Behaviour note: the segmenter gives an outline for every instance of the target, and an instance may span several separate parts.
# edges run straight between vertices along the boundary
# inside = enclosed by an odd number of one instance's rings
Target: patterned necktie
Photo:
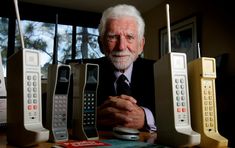
[[[130,87],[127,83],[127,81],[126,83],[127,79],[125,75],[123,74],[121,74],[116,82],[117,84],[117,90],[116,88],[117,92],[117,95],[126,94],[127,95],[131,95],[131,91]]]

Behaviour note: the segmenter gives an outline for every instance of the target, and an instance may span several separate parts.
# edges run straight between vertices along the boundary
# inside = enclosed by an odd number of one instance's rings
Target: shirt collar
[[[121,74],[124,74],[127,78],[129,83],[131,83],[131,75],[133,67],[133,63],[127,68],[129,69],[126,69],[124,73],[123,73],[119,71],[115,71],[114,73],[117,79]]]

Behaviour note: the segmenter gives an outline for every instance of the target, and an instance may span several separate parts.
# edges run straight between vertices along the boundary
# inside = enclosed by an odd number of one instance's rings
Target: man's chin
[[[116,62],[112,63],[114,64],[115,68],[119,70],[123,70],[127,69],[130,65],[131,64],[119,62],[118,63]]]
[[[134,61],[133,62],[132,57],[124,58],[112,58],[114,57],[110,58],[110,59],[112,62],[115,68],[119,70],[126,70]]]

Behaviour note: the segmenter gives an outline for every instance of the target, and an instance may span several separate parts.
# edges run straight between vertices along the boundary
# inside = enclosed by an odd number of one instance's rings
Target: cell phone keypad
[[[26,96],[25,94],[26,100],[26,120],[30,122],[31,123],[40,121],[39,120],[39,102],[40,104],[39,95],[39,89],[38,91],[39,85],[38,83],[39,75],[38,73],[28,72],[26,74]]]
[[[96,105],[95,101],[96,103],[95,97],[96,99],[96,92],[94,91],[85,91],[84,96],[84,103],[83,101],[84,105],[83,120],[83,125],[86,126],[95,126],[96,122],[95,115],[96,117],[96,112],[95,114],[96,109]]]
[[[56,128],[63,127],[61,128],[67,127],[67,96],[65,95],[55,95],[54,98],[54,106],[53,104],[54,109],[53,112],[54,110],[53,123],[53,127]]]
[[[176,106],[175,110],[176,119],[175,117],[176,123],[176,124],[181,125],[185,125],[189,124],[188,120],[188,116],[187,97],[186,84],[186,80],[185,76],[181,75],[178,75],[174,77],[174,86],[173,84],[174,89],[173,90],[175,95],[174,100],[175,98],[175,106]]]
[[[203,104],[204,122],[204,126],[206,130],[212,132],[210,131],[215,131],[215,114],[214,107],[215,109],[214,102],[214,91],[212,91],[216,88],[213,88],[213,81],[208,79],[209,80],[204,79],[202,82],[202,85],[203,101],[204,99]]]

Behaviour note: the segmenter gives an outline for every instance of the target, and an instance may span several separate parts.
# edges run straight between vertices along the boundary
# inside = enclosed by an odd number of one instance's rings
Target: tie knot
[[[121,74],[118,78],[117,83],[120,83],[125,82],[125,84],[127,79],[126,76],[123,74]]]
[[[117,95],[126,94],[127,95],[131,95],[131,90],[129,84],[127,84],[126,80],[127,80],[126,76],[123,74],[121,75],[120,75],[116,83],[117,83]]]

